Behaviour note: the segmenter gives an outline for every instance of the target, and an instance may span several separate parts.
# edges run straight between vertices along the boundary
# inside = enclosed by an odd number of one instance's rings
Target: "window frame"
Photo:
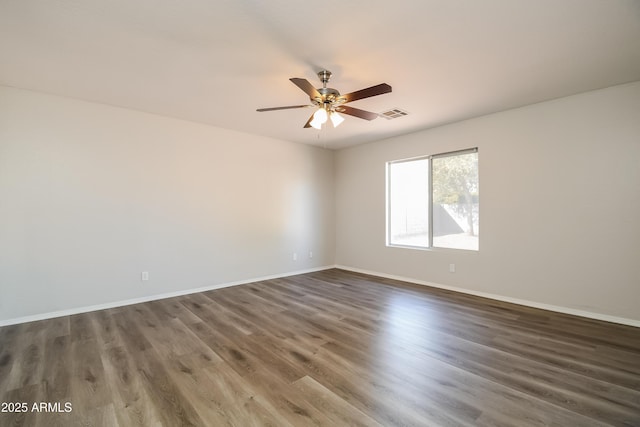
[[[433,245],[433,159],[462,155],[466,154],[479,153],[478,146],[472,148],[464,149],[430,155],[420,156],[396,160],[386,162],[385,167],[386,176],[385,209],[385,225],[386,247],[401,248],[424,250],[451,250],[458,251],[479,252],[479,240],[478,243],[478,249],[451,248],[445,247],[437,247]],[[428,217],[428,246],[423,246],[392,243],[390,222],[391,218],[391,165],[396,164],[417,161],[428,160],[428,209],[427,213]],[[479,180],[479,169],[478,171],[478,182]]]

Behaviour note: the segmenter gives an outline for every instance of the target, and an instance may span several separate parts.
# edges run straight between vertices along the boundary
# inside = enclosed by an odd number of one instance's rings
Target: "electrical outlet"
[[[313,258],[313,252],[311,251],[309,251],[309,257],[310,259]]]
[[[455,273],[456,269],[456,268],[455,264],[451,263],[453,264],[449,264],[449,272],[451,273]]]
[[[296,252],[294,252],[293,255],[292,259],[294,260],[292,261],[297,261],[298,256]]]
[[[141,280],[144,281],[148,281],[149,279],[149,272],[143,271],[141,274]]]

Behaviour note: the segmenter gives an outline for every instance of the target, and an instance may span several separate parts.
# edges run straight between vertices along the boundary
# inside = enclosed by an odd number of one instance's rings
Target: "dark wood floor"
[[[0,426],[60,426],[83,425],[108,426],[169,426],[192,425],[221,426],[521,426],[640,426],[640,329],[563,315],[339,270],[326,271],[262,282],[125,307],[0,328],[0,396],[6,411],[10,403],[27,403],[27,413],[0,413]],[[50,410],[64,410],[68,401],[72,412],[37,412],[32,409],[41,402],[53,404]]]

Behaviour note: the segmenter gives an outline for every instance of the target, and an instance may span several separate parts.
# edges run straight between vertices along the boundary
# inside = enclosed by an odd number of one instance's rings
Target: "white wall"
[[[336,155],[336,263],[347,267],[414,279],[502,297],[640,321],[640,81],[507,111],[404,136],[341,150]],[[478,146],[479,151],[480,207],[480,251],[418,250],[385,247],[385,161]],[[449,263],[456,263],[457,273],[449,273]]]
[[[640,312],[640,81],[522,108],[335,152],[325,150],[117,108],[0,86],[0,324],[19,318],[175,292],[336,264],[521,300],[637,320]],[[481,198],[481,248],[478,253],[446,250],[421,251],[385,247],[385,161],[479,146]],[[140,282],[140,271],[150,271],[150,282]],[[457,273],[448,273],[448,263],[456,263]],[[298,252],[300,260],[292,262],[291,253]]]
[[[334,238],[333,153],[322,149],[230,131],[184,121],[0,86],[0,321],[139,298],[331,265],[334,261]],[[141,271],[150,271],[150,282],[140,280]],[[294,263],[291,253],[298,252],[300,258]]]

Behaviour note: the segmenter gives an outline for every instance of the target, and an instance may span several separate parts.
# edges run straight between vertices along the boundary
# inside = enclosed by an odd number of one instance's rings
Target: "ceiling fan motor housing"
[[[334,104],[342,103],[345,99],[340,99],[340,92],[333,88],[327,88],[326,86],[330,79],[332,74],[329,70],[322,70],[317,73],[318,77],[323,84],[323,88],[318,88],[317,90],[321,96],[321,98],[315,97],[310,99],[315,105],[319,106],[323,106],[325,110],[330,110]]]
[[[323,87],[318,89],[318,91],[322,97],[320,98],[310,98],[312,102],[313,102],[317,105],[325,104],[326,105],[331,105],[339,102],[340,93],[336,89]]]

